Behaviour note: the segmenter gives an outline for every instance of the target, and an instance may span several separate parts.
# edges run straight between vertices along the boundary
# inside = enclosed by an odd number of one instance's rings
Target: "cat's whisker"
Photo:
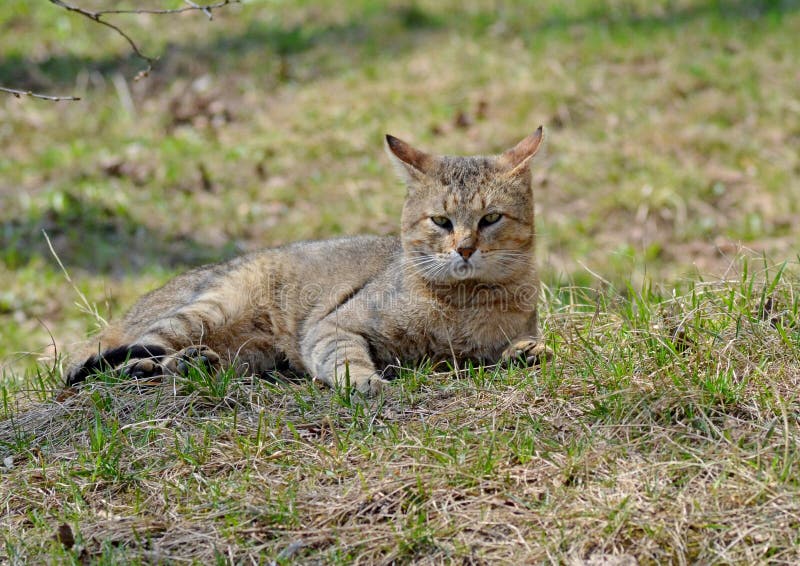
[[[439,280],[440,276],[450,271],[450,267],[449,263],[441,263],[430,276],[430,279],[435,280]]]
[[[518,258],[504,258],[500,257],[498,258],[494,258],[486,261],[491,261],[492,264],[509,265],[514,265],[518,266],[525,265],[529,263],[526,259]]]
[[[431,271],[442,264],[442,261],[437,257],[426,254],[413,257],[407,257],[398,265],[389,271],[394,275],[401,271],[404,273],[414,272],[418,273],[424,277],[428,277]]]
[[[427,257],[408,261],[404,261],[393,267],[387,272],[393,276],[401,274],[418,273],[424,273],[430,268],[434,267],[441,262],[436,258]]]
[[[420,276],[425,279],[433,279],[437,278],[440,272],[448,266],[437,259],[436,260],[427,262],[425,264],[413,267],[414,271]]]

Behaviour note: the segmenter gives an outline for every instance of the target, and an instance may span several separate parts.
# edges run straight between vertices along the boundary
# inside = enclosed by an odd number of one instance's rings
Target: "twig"
[[[202,11],[207,16],[209,20],[213,20],[213,15],[209,6],[200,6],[191,0],[184,0],[184,3],[194,9],[198,9]]]
[[[201,11],[212,20],[212,10],[217,9],[232,4],[238,4],[242,0],[222,0],[214,4],[202,5],[196,3],[191,0],[183,0],[187,6],[182,8],[168,9],[107,9],[91,11],[80,8],[77,9],[89,12],[94,15],[102,16],[108,14],[142,14],[165,15],[181,13],[191,11]],[[64,3],[60,0],[49,0],[60,5]]]
[[[126,40],[137,57],[147,62],[147,68],[140,72],[137,77],[147,76],[158,58],[145,55],[131,37],[119,27],[102,18],[106,15],[117,14],[142,14],[165,15],[174,14],[191,11],[202,11],[210,20],[213,19],[212,10],[231,4],[240,2],[240,0],[222,0],[213,4],[200,5],[190,0],[183,0],[188,6],[172,9],[120,9],[98,10],[94,11],[85,9],[78,6],[68,4],[62,0],[48,0],[53,4],[69,11],[77,13],[111,29]]]
[[[0,92],[5,92],[11,94],[17,98],[24,96],[52,101],[61,101],[65,100],[72,101],[76,101],[80,100],[80,97],[70,96],[54,96],[37,93],[30,91],[13,89],[0,86]]]
[[[149,73],[156,59],[145,55],[139,48],[132,38],[119,27],[109,22],[102,19],[104,12],[96,12],[87,10],[83,8],[67,4],[61,0],[48,0],[53,4],[69,11],[77,13],[113,30],[127,41],[131,48],[137,56],[147,62],[148,66],[141,74],[145,76]]]
[[[136,75],[135,80],[148,75],[157,59],[144,54],[136,43],[126,32],[116,25],[103,19],[104,15],[127,14],[144,14],[163,15],[176,14],[191,11],[200,11],[207,16],[209,20],[213,19],[212,10],[232,4],[239,4],[242,0],[220,0],[212,4],[199,4],[191,0],[183,0],[186,7],[170,9],[124,9],[90,10],[74,5],[69,4],[61,0],[48,0],[53,4],[68,11],[79,14],[111,29],[126,40],[136,56],[147,63],[147,67]],[[29,90],[21,90],[8,88],[0,86],[0,91],[10,94],[18,98],[25,96],[52,101],[78,101],[81,97],[69,96],[53,96],[36,93]]]

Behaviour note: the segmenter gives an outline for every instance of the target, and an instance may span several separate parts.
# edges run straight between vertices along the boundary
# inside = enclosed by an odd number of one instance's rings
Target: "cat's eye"
[[[491,213],[482,217],[479,223],[479,227],[487,226],[495,223],[499,221],[503,214],[497,213]]]
[[[447,217],[441,216],[432,216],[431,221],[438,226],[448,230],[451,230],[453,226],[451,221]]]

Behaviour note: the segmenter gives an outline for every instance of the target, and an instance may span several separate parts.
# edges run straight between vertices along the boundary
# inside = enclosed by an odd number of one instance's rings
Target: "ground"
[[[146,53],[160,56],[148,78],[134,79],[145,66],[111,30],[50,4],[8,0],[0,10],[0,86],[81,96],[79,103],[0,97],[0,505],[0,561],[21,562],[297,561],[314,562],[790,563],[800,560],[800,513],[798,263],[800,196],[800,3],[795,1],[716,1],[436,2],[251,2],[219,9],[211,23],[200,14],[115,17]],[[391,133],[430,151],[455,154],[492,153],[510,146],[542,124],[547,132],[546,150],[534,166],[544,334],[557,357],[541,368],[409,368],[371,404],[306,382],[272,384],[242,376],[194,375],[168,383],[134,384],[100,380],[73,396],[60,395],[59,358],[69,346],[125,310],[137,296],[190,266],[298,239],[361,233],[396,233],[404,191],[382,150],[383,134]]]

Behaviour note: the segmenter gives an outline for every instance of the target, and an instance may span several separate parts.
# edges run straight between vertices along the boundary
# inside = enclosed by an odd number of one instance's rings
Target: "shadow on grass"
[[[643,13],[635,6],[622,8],[590,3],[582,15],[569,14],[559,7],[544,11],[530,10],[522,6],[515,10],[492,10],[453,13],[427,11],[413,3],[403,6],[366,5],[362,12],[343,23],[318,23],[311,21],[289,26],[254,20],[239,34],[209,33],[209,42],[168,46],[156,67],[156,74],[169,70],[169,77],[194,76],[225,68],[235,68],[244,54],[262,52],[265,64],[282,67],[286,60],[313,49],[336,50],[343,54],[342,64],[356,64],[343,55],[347,49],[358,48],[367,56],[395,54],[423,48],[431,35],[450,31],[476,36],[486,33],[502,18],[507,17],[504,33],[532,37],[549,32],[559,33],[574,26],[587,25],[614,28],[630,28],[635,34],[682,25],[702,19],[737,20],[780,19],[783,15],[800,8],[800,0],[709,0],[686,6],[664,8]],[[25,55],[15,54],[0,58],[0,83],[24,89],[43,89],[74,84],[76,76],[85,71],[102,73],[120,72],[130,77],[145,66],[144,62],[132,55],[93,58],[60,53],[38,61]]]
[[[538,31],[563,29],[578,25],[590,25],[614,27],[627,27],[635,31],[654,31],[658,29],[681,26],[697,20],[714,19],[722,21],[739,20],[757,20],[765,18],[775,18],[780,19],[783,15],[800,9],[800,0],[708,0],[681,7],[667,6],[644,14],[636,5],[626,6],[615,9],[601,3],[596,3],[582,15],[576,17],[557,14],[545,16],[543,22],[538,25]]]
[[[244,30],[232,35],[222,31],[208,33],[209,42],[200,43],[169,44],[154,67],[155,76],[168,70],[171,78],[204,74],[213,70],[235,68],[243,55],[252,52],[262,52],[264,64],[274,64],[317,47],[336,48],[392,43],[396,50],[412,49],[417,43],[418,34],[443,28],[444,20],[413,6],[381,9],[373,5],[357,17],[342,23],[331,24],[307,21],[300,25],[283,25],[255,20],[250,22]],[[146,62],[131,53],[124,56],[86,57],[60,53],[43,59],[34,59],[23,53],[0,57],[0,84],[9,85],[24,89],[37,89],[74,84],[76,77],[82,72],[97,72],[104,74],[119,72],[131,77],[146,66]],[[141,48],[146,44],[146,38],[137,38]]]
[[[44,234],[46,232],[59,258],[69,269],[78,268],[94,273],[122,275],[153,265],[169,268],[190,266],[219,261],[237,254],[234,242],[218,245],[210,245],[192,237],[172,235],[146,225],[127,211],[114,210],[95,202],[88,201],[67,193],[64,205],[57,210],[50,208],[21,220],[17,218],[0,221],[0,264],[9,269],[21,267],[37,257],[47,262],[55,262]]]

